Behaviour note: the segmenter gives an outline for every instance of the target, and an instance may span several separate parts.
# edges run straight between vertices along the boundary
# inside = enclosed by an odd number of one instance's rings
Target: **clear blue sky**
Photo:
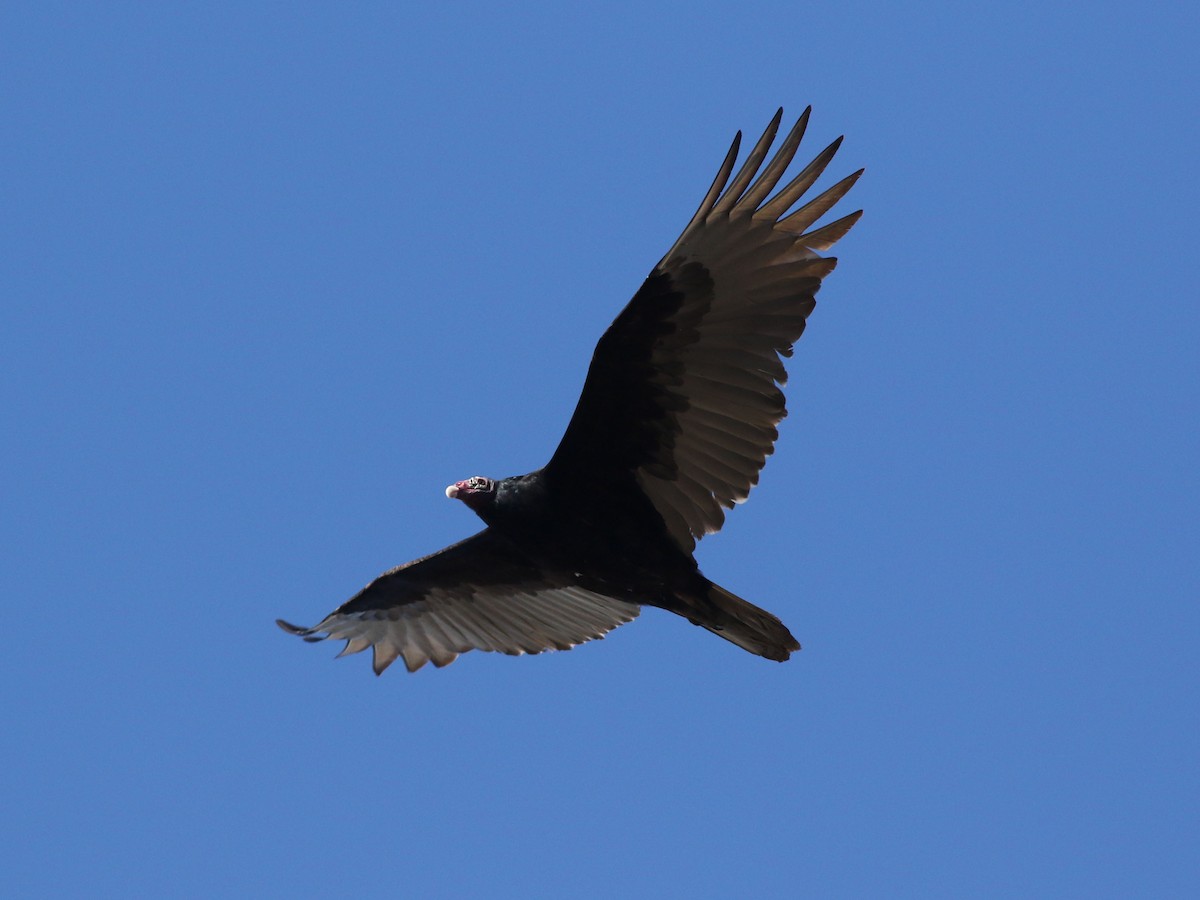
[[[627,4],[8,4],[0,15],[0,368],[4,648],[0,871],[10,896],[641,896],[744,897],[1183,896],[1197,891],[1200,376],[1195,10],[1186,6],[825,3]],[[314,622],[379,572],[474,532],[476,518],[441,493],[451,480],[526,472],[547,460],[573,408],[594,342],[691,215],[736,129],[757,134],[780,104],[790,116],[815,105],[805,153],[848,135],[826,181],[867,166],[845,209],[865,208],[791,363],[790,416],[758,490],[698,552],[708,576],[781,615],[806,648],[787,665],[769,664],[659,611],[573,652],[515,659],[473,652],[446,669],[372,676],[367,660],[286,638],[272,619]]]

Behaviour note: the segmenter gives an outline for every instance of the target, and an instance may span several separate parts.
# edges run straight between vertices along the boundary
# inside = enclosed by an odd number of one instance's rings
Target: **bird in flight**
[[[706,579],[693,557],[695,541],[722,528],[726,510],[746,499],[774,445],[785,411],[783,361],[804,329],[822,279],[835,268],[836,258],[820,257],[861,217],[861,209],[820,227],[812,227],[856,183],[861,168],[791,212],[827,166],[841,143],[840,137],[776,192],[799,146],[812,108],[807,108],[764,167],[783,115],[780,109],[734,176],[741,138],[739,131],[697,212],[596,346],[577,407],[554,454],[542,469],[503,479],[474,476],[446,487],[446,496],[464,502],[488,527],[471,537],[381,575],[310,629],[277,620],[280,627],[311,642],[333,638],[347,641],[339,656],[373,648],[373,669],[379,675],[399,657],[412,672],[429,662],[441,668],[472,648],[515,655],[570,649],[634,619],[644,604],[668,610],[756,655],[782,662],[801,646],[777,617]]]

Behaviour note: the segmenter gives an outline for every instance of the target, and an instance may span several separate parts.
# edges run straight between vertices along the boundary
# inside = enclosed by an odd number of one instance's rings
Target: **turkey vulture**
[[[472,648],[515,655],[574,647],[637,617],[643,604],[669,610],[758,656],[783,662],[800,646],[780,620],[703,577],[693,557],[696,540],[721,528],[726,509],[745,500],[773,446],[785,411],[783,362],[802,333],[822,278],[833,270],[837,260],[818,256],[848,232],[862,210],[808,231],[862,175],[859,169],[792,213],[787,213],[820,176],[840,145],[839,137],[779,191],[772,193],[794,157],[812,110],[807,109],[763,168],[783,115],[780,109],[730,182],[742,135],[738,132],[695,216],[596,345],[580,399],[560,444],[547,464],[533,473],[496,480],[478,475],[449,486],[446,495],[461,501],[484,521],[486,529],[446,549],[386,572],[310,629],[278,621],[282,629],[310,641],[345,639],[342,656],[372,647],[377,675],[401,656],[410,672],[430,661],[440,668]]]

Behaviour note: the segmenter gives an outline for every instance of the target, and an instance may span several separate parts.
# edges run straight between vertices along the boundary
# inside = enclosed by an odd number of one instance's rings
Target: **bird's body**
[[[652,510],[639,491],[608,488],[606,504],[591,504],[576,491],[560,489],[543,469],[532,473],[498,481],[495,501],[488,509],[477,511],[490,528],[510,541],[513,547],[545,569],[575,578],[582,587],[637,602],[663,605],[655,601],[671,586],[697,572],[696,562],[673,545],[661,528],[656,528]],[[596,541],[596,534],[608,535],[607,540]]]
[[[803,330],[821,280],[837,261],[816,255],[846,233],[860,212],[805,232],[854,183],[856,172],[790,215],[785,215],[831,160],[840,138],[775,195],[770,196],[795,152],[809,115],[807,109],[770,163],[758,174],[780,121],[775,118],[727,189],[740,133],[692,222],[598,343],[579,403],[559,446],[546,466],[531,473],[495,481],[478,475],[447,488],[447,495],[470,506],[489,527],[469,539],[384,574],[311,629],[279,625],[310,640],[342,637],[348,654],[373,646],[377,674],[401,655],[411,671],[430,661],[443,666],[470,648],[519,654],[570,648],[634,618],[644,604],[677,613],[755,654],[782,661],[800,646],[777,618],[705,579],[692,556],[696,539],[721,528],[725,509],[745,499],[774,445],[777,424],[786,414],[781,386],[787,378],[781,361]]]

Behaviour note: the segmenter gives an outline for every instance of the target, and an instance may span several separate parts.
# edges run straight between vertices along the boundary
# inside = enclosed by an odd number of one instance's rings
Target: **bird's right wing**
[[[476,649],[516,655],[569,648],[599,637],[640,614],[640,606],[591,592],[539,569],[508,542],[487,529],[448,548],[385,573],[312,628],[302,628],[277,619],[282,629],[312,642],[333,638],[347,641],[342,656],[373,647],[375,674],[380,674],[400,656],[410,672],[431,661],[441,668],[465,652]]]

